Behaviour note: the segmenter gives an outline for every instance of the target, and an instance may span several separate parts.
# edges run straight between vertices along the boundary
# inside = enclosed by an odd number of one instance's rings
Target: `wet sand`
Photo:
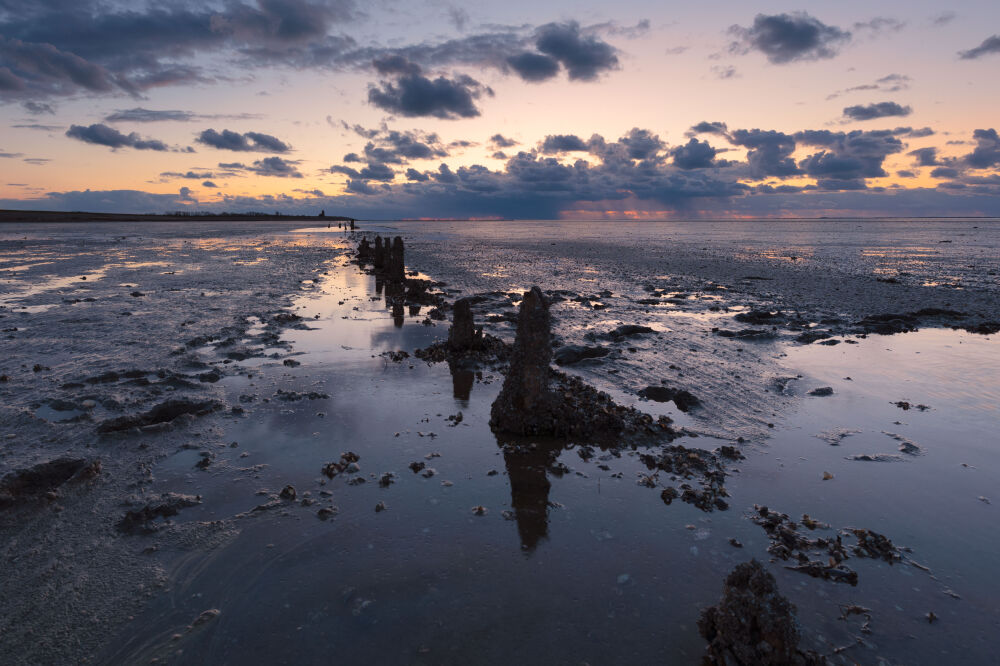
[[[661,257],[649,231],[633,245],[596,241],[600,228],[580,227],[572,243],[545,229],[514,241],[490,231],[399,224],[408,246],[408,267],[442,282],[445,296],[483,294],[473,311],[489,332],[510,341],[518,291],[535,282],[562,293],[553,308],[560,343],[607,346],[608,356],[565,367],[627,404],[671,417],[690,434],[678,443],[705,449],[739,443],[747,458],[730,467],[728,510],[707,513],[681,501],[664,504],[660,492],[679,483],[643,465],[643,450],[585,449],[582,442],[499,442],[488,429],[489,409],[504,377],[496,368],[461,377],[412,357],[415,350],[447,335],[447,323],[407,309],[401,323],[387,311],[373,279],[347,260],[351,243],[341,234],[252,224],[239,233],[209,225],[181,235],[174,228],[133,236],[111,227],[65,238],[47,228],[27,241],[4,236],[3,325],[11,355],[4,361],[2,469],[13,471],[62,454],[101,459],[101,474],[1,514],[4,604],[4,662],[188,663],[341,659],[387,663],[697,662],[705,648],[695,626],[700,610],[718,601],[725,573],[752,556],[765,563],[798,609],[806,646],[840,663],[916,663],[925,657],[979,664],[992,660],[1000,594],[986,573],[996,544],[990,481],[997,475],[993,378],[1000,366],[996,337],[950,330],[948,321],[896,336],[844,334],[851,325],[871,314],[948,306],[982,322],[997,318],[995,264],[968,270],[985,238],[951,251],[947,267],[915,269],[964,280],[963,289],[877,281],[879,262],[824,260],[844,267],[834,281],[784,258],[758,234],[738,253],[722,237],[660,241]],[[809,577],[769,554],[769,536],[752,520],[755,504],[830,525],[819,534],[855,526],[886,534],[920,566],[850,557],[857,587]],[[711,331],[747,328],[734,315],[796,302],[804,320],[838,319],[823,326],[840,345],[799,344],[787,325],[766,339],[745,341]],[[219,401],[215,412],[117,434],[96,434],[100,422],[145,411],[169,397]],[[199,496],[201,503],[150,521],[148,533],[125,534],[117,527],[126,511],[156,504],[163,492]],[[637,389],[662,382],[696,394],[704,406],[688,413],[636,396]],[[358,471],[327,478],[321,469],[347,451],[358,454]],[[838,619],[847,603],[871,609],[871,634],[861,633],[862,618]],[[649,325],[654,332],[624,339],[600,337],[621,324]],[[838,295],[838,288],[873,291],[862,300]],[[401,350],[410,356],[397,362],[381,354]],[[829,385],[832,396],[807,395]]]

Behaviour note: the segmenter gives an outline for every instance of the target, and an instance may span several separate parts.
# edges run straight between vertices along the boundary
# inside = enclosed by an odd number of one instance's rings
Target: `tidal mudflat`
[[[740,563],[759,560],[797,611],[801,648],[834,663],[989,663],[996,655],[1000,589],[990,572],[996,549],[1000,348],[997,341],[1000,223],[953,221],[607,224],[585,223],[370,223],[357,232],[269,223],[131,226],[18,225],[0,229],[0,325],[4,336],[0,514],[3,659],[4,663],[246,663],[251,661],[376,663],[697,663],[707,651],[698,617],[722,597],[724,579]],[[469,296],[474,322],[505,349],[513,343],[524,291],[539,285],[550,310],[554,368],[602,392],[619,407],[650,414],[647,432],[608,438],[498,436],[489,424],[508,369],[502,352],[456,363],[432,352],[446,340],[456,300]],[[361,238],[374,245],[375,235],[405,241],[408,288],[399,293],[355,255]]]

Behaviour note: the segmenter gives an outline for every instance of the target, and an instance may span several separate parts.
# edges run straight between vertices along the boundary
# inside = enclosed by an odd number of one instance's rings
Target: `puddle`
[[[412,351],[447,333],[446,323],[425,327],[422,316],[387,312],[375,279],[340,259],[295,304],[309,330],[286,330],[300,367],[261,364],[252,375],[223,378],[231,404],[243,404],[247,415],[225,424],[225,445],[209,451],[206,469],[197,468],[202,450],[182,450],[154,469],[155,490],[202,495],[203,504],[181,511],[178,522],[238,518],[239,536],[224,546],[171,561],[172,594],[160,596],[102,658],[112,663],[142,663],[207,607],[222,611],[213,628],[188,639],[170,663],[238,663],[267,661],[409,663],[694,663],[705,649],[695,624],[701,609],[718,600],[726,572],[752,557],[768,562],[766,535],[744,515],[756,501],[795,516],[805,512],[832,525],[866,527],[886,534],[934,572],[858,559],[849,560],[862,579],[857,588],[821,581],[770,564],[783,591],[798,607],[807,647],[825,652],[852,642],[853,627],[838,619],[840,604],[858,603],[873,609],[871,647],[849,649],[832,663],[874,662],[878,654],[908,664],[935,653],[952,662],[987,662],[996,655],[991,638],[1000,627],[998,583],[981,577],[991,569],[998,543],[993,506],[975,498],[996,493],[995,377],[1000,375],[997,341],[943,330],[863,340],[857,345],[792,347],[784,360],[798,393],[830,385],[830,397],[803,397],[798,411],[753,449],[729,483],[731,510],[707,514],[679,501],[665,507],[659,496],[666,477],[651,489],[636,482],[647,470],[633,451],[617,457],[596,447],[586,460],[576,444],[539,441],[519,455],[503,449],[488,428],[489,410],[503,378],[489,373],[451,375],[446,364],[429,366],[411,357],[396,364],[380,356],[383,351]],[[896,452],[900,443],[883,430],[919,443],[923,453],[897,465],[845,459],[855,452]],[[348,451],[359,455],[358,470],[327,478],[322,468]],[[857,429],[834,446],[815,436],[838,428]],[[702,438],[679,442],[709,449],[726,442]],[[930,405],[927,411],[899,409],[897,401]],[[295,486],[296,501],[276,497],[285,485]],[[669,407],[641,401],[640,408],[656,413]],[[320,508],[334,512],[326,521],[316,516]],[[929,610],[942,620],[928,626]]]

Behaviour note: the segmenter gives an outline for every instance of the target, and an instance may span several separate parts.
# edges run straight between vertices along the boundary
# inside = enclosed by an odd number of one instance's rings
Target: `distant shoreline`
[[[134,214],[51,211],[17,210],[0,210],[0,223],[33,222],[121,222],[220,221],[322,221],[350,222],[358,219],[345,216],[323,215],[289,215],[256,213],[182,214]]]

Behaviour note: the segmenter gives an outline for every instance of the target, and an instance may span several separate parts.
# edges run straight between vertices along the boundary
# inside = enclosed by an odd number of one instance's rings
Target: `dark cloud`
[[[526,52],[508,57],[507,64],[524,80],[530,82],[538,82],[547,80],[556,76],[560,68],[559,62],[555,58],[542,54]]]
[[[206,188],[218,188],[218,184],[217,186],[214,182],[207,180],[203,182],[202,181],[202,186]]]
[[[897,32],[903,29],[906,25],[906,23],[890,17],[876,17],[868,21],[862,22],[855,22],[852,29],[862,32],[870,32],[873,36],[887,32]]]
[[[397,75],[412,75],[421,73],[421,67],[399,54],[393,54],[374,59],[373,64],[376,72],[384,76]]]
[[[179,110],[152,110],[138,107],[130,109],[119,110],[105,117],[105,122],[138,122],[142,123],[166,121],[190,121],[197,117],[196,115],[191,112]]]
[[[503,136],[502,134],[497,133],[490,137],[489,141],[491,145],[497,148],[509,148],[518,145],[517,141]]]
[[[366,180],[349,180],[346,185],[346,191],[353,194],[364,195],[375,195],[380,193],[380,190],[371,186]]]
[[[277,59],[283,52],[325,42],[333,25],[354,17],[353,4],[350,0],[311,2],[304,0],[256,0],[250,3],[231,0],[219,6],[199,7],[193,3],[182,2],[127,5],[99,2],[38,2],[7,0],[0,9],[0,59],[0,85],[28,97],[73,94],[80,91],[95,93],[124,92],[132,94],[157,86],[208,80],[199,67],[181,62],[204,53],[225,52],[270,51]]]
[[[441,76],[433,80],[418,73],[407,73],[397,77],[394,82],[383,81],[368,88],[368,103],[389,112],[409,117],[435,117],[443,119],[469,118],[477,116],[481,113],[474,103],[484,94],[492,95],[492,90],[467,75],[457,75],[452,79]]]
[[[489,156],[494,159],[503,160],[507,160],[509,157],[505,152],[501,151],[496,151]]]
[[[39,102],[29,100],[22,103],[22,107],[29,113],[33,115],[40,115],[44,114],[55,115],[55,108],[51,105],[47,103]]]
[[[985,55],[992,54],[1000,54],[1000,35],[994,35],[984,40],[978,47],[965,51],[961,51],[958,55],[963,59],[976,59]]]
[[[425,182],[429,180],[429,176],[416,170],[417,169],[409,168],[406,172],[406,176],[408,180],[416,182]]]
[[[196,139],[198,143],[218,149],[244,152],[248,151],[286,153],[290,151],[291,147],[273,136],[258,132],[249,132],[241,134],[224,128],[221,133],[213,129],[206,129],[200,133]]]
[[[536,46],[539,51],[555,59],[565,67],[571,80],[593,80],[606,71],[617,69],[620,64],[613,46],[593,36],[581,36],[579,23],[573,22],[566,23],[552,23],[539,27],[536,32]]]
[[[11,125],[12,128],[21,129],[28,129],[44,131],[59,131],[63,129],[63,126],[32,123],[33,124],[17,124]]]
[[[794,137],[784,133],[770,130],[751,129],[753,130],[735,130],[731,135],[732,144],[748,148],[747,159],[750,175],[756,178],[761,178],[769,176],[784,177],[796,175],[801,173],[791,156],[796,148],[796,141]]]
[[[827,130],[807,130],[793,135],[799,143],[826,148],[798,162],[800,169],[808,175],[819,180],[829,181],[825,189],[830,189],[834,181],[854,181],[888,176],[882,166],[886,156],[903,151],[904,145],[893,130],[834,132]]]
[[[342,165],[332,165],[329,170],[330,173],[347,175],[350,178],[355,179],[359,179],[360,175],[359,171],[353,168]]]
[[[297,178],[304,177],[297,169],[297,161],[284,160],[282,157],[273,156],[254,161],[251,165],[246,165],[239,163],[220,163],[218,167],[235,171],[245,171],[262,176]]]
[[[730,46],[730,52],[742,54],[755,50],[764,54],[771,63],[781,64],[802,60],[813,60],[831,58],[837,55],[839,47],[851,38],[851,34],[834,26],[830,26],[803,12],[772,15],[757,14],[751,27],[732,26],[729,32],[737,38]]]
[[[937,155],[937,148],[931,147],[919,149],[908,152],[908,155],[915,157],[914,166],[934,166],[938,164]]]
[[[92,92],[107,93],[118,87],[113,76],[103,67],[88,61],[72,52],[61,50],[50,43],[34,43],[0,36],[0,89],[14,96],[41,96],[70,94],[80,89]],[[3,24],[0,24],[0,34],[4,33]]]
[[[833,99],[842,95],[854,92],[866,91],[895,92],[909,89],[912,80],[910,76],[894,73],[892,73],[876,80],[872,83],[855,86],[834,92],[827,96],[828,100]]]
[[[706,168],[714,166],[714,158],[718,151],[706,142],[702,142],[692,137],[687,144],[678,146],[671,150],[674,165],[681,169],[691,169]]]
[[[589,146],[581,138],[575,135],[548,135],[543,141],[540,148],[542,153],[549,154],[577,151],[589,151]]]
[[[0,158],[11,159],[23,157],[23,153],[0,152]]]
[[[932,178],[951,179],[956,178],[960,176],[960,170],[953,167],[941,166],[932,170],[930,174]]]
[[[717,121],[713,122],[707,121],[703,121],[693,126],[685,133],[689,138],[699,134],[713,134],[727,136],[728,132],[728,128],[726,122]]]
[[[909,170],[900,170],[896,172],[897,177],[904,178],[916,178],[918,175],[914,172]]]
[[[355,152],[351,152],[344,155],[342,161],[346,163],[358,163],[363,162],[362,158]]]
[[[376,135],[376,142],[369,142],[365,147],[364,152],[369,161],[387,163],[405,163],[412,159],[428,159],[448,156],[448,151],[442,144],[437,134],[431,133],[424,133],[416,130],[410,131],[385,130]]]
[[[1000,166],[1000,139],[996,129],[978,129],[973,132],[973,139],[976,141],[977,145],[973,152],[965,157],[965,161],[971,166],[978,169],[988,168],[992,166]]]
[[[659,152],[666,147],[662,140],[656,135],[645,129],[633,128],[623,137],[619,139],[619,143],[627,149],[627,155],[629,159],[638,160],[653,160],[657,158]]]
[[[161,141],[153,139],[143,139],[136,133],[124,134],[115,129],[103,124],[93,124],[89,126],[71,125],[65,136],[88,143],[105,146],[115,149],[129,147],[139,150],[168,151],[167,145]]]
[[[902,106],[896,102],[886,101],[887,102],[874,103],[866,105],[855,105],[844,108],[843,113],[846,118],[859,121],[869,120],[887,117],[904,117],[912,114],[912,108],[909,106]]]
[[[359,177],[366,180],[389,181],[393,180],[395,173],[391,168],[384,164],[369,164],[359,172]]]

